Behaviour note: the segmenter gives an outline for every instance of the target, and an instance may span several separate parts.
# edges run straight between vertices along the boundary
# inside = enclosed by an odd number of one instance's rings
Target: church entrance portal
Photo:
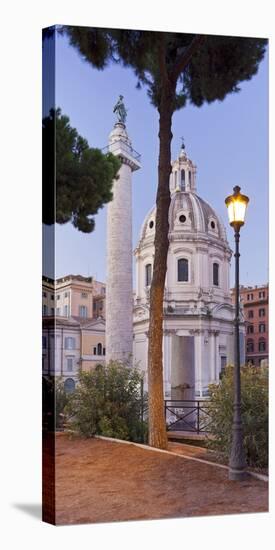
[[[173,336],[171,364],[171,400],[191,400],[195,399],[195,361],[194,340],[194,336]]]

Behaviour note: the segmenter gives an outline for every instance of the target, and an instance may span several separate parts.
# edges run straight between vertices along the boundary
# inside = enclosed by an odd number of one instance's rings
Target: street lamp
[[[240,228],[244,223],[246,208],[250,198],[241,194],[239,186],[235,186],[233,190],[235,192],[224,200],[228,210],[229,222],[234,229],[235,241],[235,296],[234,345],[234,394],[233,417],[231,450],[229,464],[229,479],[241,481],[247,477],[245,455],[243,441],[243,436],[241,414],[241,386],[240,363],[239,318],[239,250]]]

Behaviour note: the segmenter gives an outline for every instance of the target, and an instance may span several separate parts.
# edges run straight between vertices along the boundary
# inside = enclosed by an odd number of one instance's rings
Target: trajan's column
[[[119,178],[113,181],[113,200],[108,204],[107,211],[107,278],[106,301],[106,361],[115,360],[121,361],[132,359],[133,347],[133,288],[132,265],[132,172],[141,168],[140,155],[134,151],[127,133],[125,122],[127,113],[123,101],[123,96],[119,96],[119,100],[113,109],[118,119],[109,137],[109,151],[120,158],[122,164],[118,174]]]

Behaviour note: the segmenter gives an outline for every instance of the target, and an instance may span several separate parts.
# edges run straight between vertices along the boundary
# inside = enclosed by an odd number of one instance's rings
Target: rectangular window
[[[79,305],[79,316],[83,318],[87,318],[87,312],[88,314],[87,306],[85,306],[81,305],[80,307]]]
[[[51,308],[51,316],[54,316],[54,308]]]
[[[60,299],[60,295],[58,293],[57,298],[58,301]]]
[[[58,308],[60,307],[56,308],[56,315],[59,316],[60,316],[60,308]]]
[[[63,311],[64,309],[64,316],[67,317],[68,317],[68,305],[65,305]]]
[[[246,349],[247,353],[253,353],[254,351],[254,342],[252,340],[248,340],[247,342],[247,346]]]
[[[82,298],[87,298],[88,296],[89,295],[85,292],[82,292],[81,295]]]
[[[254,332],[254,328],[253,325],[248,325],[247,329],[247,333],[250,334],[252,334]]]
[[[185,191],[185,171],[183,168],[181,171],[181,190],[184,191]]]
[[[67,357],[67,363],[66,368],[67,372],[69,372],[73,371],[73,366],[74,368],[73,362],[73,358],[71,357]]]
[[[48,309],[46,305],[44,303],[43,308],[43,316],[47,316],[48,312]]]
[[[188,260],[183,258],[178,260],[178,281],[181,282],[188,282]]]
[[[254,314],[253,310],[249,310],[248,313],[248,318],[253,318]]]
[[[217,263],[213,263],[213,285],[218,286],[219,284],[219,264]]]
[[[65,292],[64,295],[65,298],[69,297],[68,296],[68,292]]]
[[[259,297],[260,299],[265,298],[265,291],[260,291],[259,293]]]
[[[65,337],[65,349],[75,349],[75,338],[71,337]]]
[[[264,331],[265,333],[265,325],[266,324],[263,323],[259,324],[259,332],[263,333]]]
[[[253,293],[251,293],[247,295],[247,300],[251,300],[249,301],[253,300]]]
[[[264,340],[260,340],[262,341],[259,341],[258,348],[259,352],[263,352],[266,351],[266,344]]]
[[[259,317],[261,317],[265,316],[265,309],[264,308],[260,308],[259,311]]]
[[[54,295],[52,293],[51,298],[51,300],[54,300]]]
[[[95,346],[93,349],[93,355],[97,355],[97,349]]]
[[[47,294],[44,290],[43,295],[43,297],[47,297]]]
[[[47,338],[46,336],[42,336],[42,346],[44,350],[47,346]]]
[[[145,284],[147,287],[151,285],[152,273],[152,266],[151,264],[147,264],[145,267]]]
[[[221,373],[224,373],[226,366],[227,361],[227,357],[225,356],[221,356]]]

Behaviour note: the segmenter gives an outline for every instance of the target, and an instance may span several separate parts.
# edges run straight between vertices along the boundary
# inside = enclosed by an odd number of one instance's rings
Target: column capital
[[[190,335],[195,335],[195,334],[197,335],[204,334],[205,330],[203,329],[190,329],[189,332]]]
[[[209,329],[208,332],[209,335],[213,335],[216,336],[220,334],[220,331],[215,329]]]
[[[164,328],[163,333],[165,336],[168,335],[176,334],[176,329],[165,329]]]

